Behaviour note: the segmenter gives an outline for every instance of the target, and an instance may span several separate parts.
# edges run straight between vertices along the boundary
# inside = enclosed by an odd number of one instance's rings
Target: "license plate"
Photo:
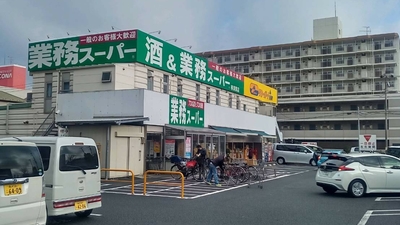
[[[75,210],[83,210],[87,208],[87,202],[85,201],[77,201],[79,202],[75,202]]]
[[[23,192],[22,184],[12,184],[10,185],[5,185],[4,188],[4,195],[7,196],[17,195],[21,195]]]

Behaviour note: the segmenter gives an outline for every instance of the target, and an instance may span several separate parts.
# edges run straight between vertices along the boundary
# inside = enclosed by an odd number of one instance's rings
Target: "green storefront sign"
[[[114,63],[125,63],[134,62],[136,57],[136,40],[137,34],[136,30],[132,30],[128,31],[124,31],[98,34],[47,41],[32,43],[29,44],[29,48],[28,65],[29,71],[34,71],[53,70],[63,68],[67,68],[83,66],[107,64]]]
[[[28,68],[30,72],[39,71],[54,70],[74,67],[120,63],[138,62],[160,70],[164,71],[221,89],[241,95],[244,95],[244,89],[243,76],[220,66],[194,54],[193,54],[139,30],[128,30],[97,34],[31,43],[29,45]]]
[[[207,60],[184,50],[155,37],[138,30],[137,33],[137,56],[136,61],[143,64],[171,73],[206,84],[228,91],[243,95],[243,81],[215,70],[209,68],[209,64]]]
[[[172,125],[186,126],[195,127],[204,127],[204,102],[189,99],[178,96],[170,95],[169,102],[169,124]]]

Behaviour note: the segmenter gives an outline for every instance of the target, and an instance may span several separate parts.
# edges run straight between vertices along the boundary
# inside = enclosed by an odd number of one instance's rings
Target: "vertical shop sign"
[[[199,101],[172,95],[170,95],[169,106],[169,124],[174,125],[186,126],[195,127],[204,127],[204,102]]]

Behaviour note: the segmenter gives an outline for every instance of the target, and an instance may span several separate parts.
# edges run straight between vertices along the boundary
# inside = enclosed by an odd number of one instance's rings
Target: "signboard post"
[[[359,147],[360,152],[373,152],[377,150],[377,148],[376,135],[366,134],[362,135],[359,135]]]

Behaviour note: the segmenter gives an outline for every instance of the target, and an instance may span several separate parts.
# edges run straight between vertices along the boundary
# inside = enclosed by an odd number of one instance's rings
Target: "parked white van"
[[[44,188],[44,173],[43,165],[39,151],[35,144],[19,141],[0,141],[0,225],[45,225],[47,221],[46,206]]]
[[[80,137],[16,137],[23,141],[35,143],[40,152],[44,167],[44,175],[47,212],[48,216],[58,216],[73,213],[80,217],[86,217],[90,215],[93,209],[101,207],[101,172],[97,147],[93,139]],[[0,141],[9,140],[13,141],[15,138],[2,138]]]
[[[275,143],[274,146],[273,158],[278,164],[291,163],[296,163],[309,164],[313,166],[317,165],[313,157],[314,155],[314,151],[301,144],[293,144],[279,143]]]

